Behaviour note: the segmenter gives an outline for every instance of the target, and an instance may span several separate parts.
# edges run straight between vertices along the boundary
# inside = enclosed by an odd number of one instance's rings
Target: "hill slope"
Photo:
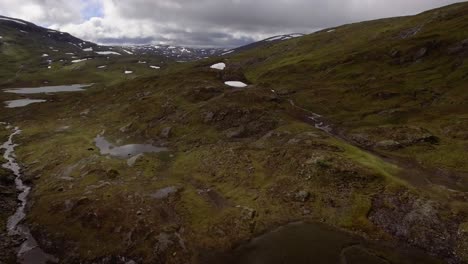
[[[57,84],[70,83],[91,82],[95,82],[127,79],[123,72],[129,70],[133,72],[132,77],[154,73],[155,69],[149,66],[163,67],[167,64],[179,61],[191,61],[218,55],[224,51],[223,49],[197,49],[164,45],[154,46],[103,46],[77,38],[67,33],[41,27],[22,20],[0,16],[0,59],[4,66],[0,70],[1,86],[10,86],[39,85],[44,81]],[[98,69],[99,65],[107,67]]]
[[[324,116],[337,127],[335,132],[367,148],[401,149],[407,147],[403,140],[405,129],[396,127],[407,124],[416,126],[420,124],[444,140],[435,151],[448,150],[451,154],[438,152],[439,157],[428,154],[417,157],[420,162],[455,169],[468,170],[462,154],[466,151],[458,142],[468,138],[466,116],[467,103],[466,84],[468,77],[468,36],[465,32],[468,25],[468,8],[466,4],[457,4],[448,7],[428,12],[412,17],[386,19],[343,26],[331,31],[327,30],[279,44],[267,49],[255,49],[229,58],[229,62],[243,71],[247,80],[261,87],[275,90],[278,95],[286,95],[301,107]],[[401,151],[409,157],[422,150],[409,148]],[[417,130],[407,129],[408,137],[413,133],[418,134]],[[448,160],[440,160],[441,156]]]

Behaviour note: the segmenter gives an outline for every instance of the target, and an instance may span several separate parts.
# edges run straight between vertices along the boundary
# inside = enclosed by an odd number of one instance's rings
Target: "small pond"
[[[93,84],[75,84],[71,85],[67,85],[51,86],[47,86],[31,88],[14,88],[2,90],[7,93],[24,94],[32,94],[49,93],[70,92],[76,92],[83,91],[88,87],[92,85]]]
[[[255,238],[248,242],[229,252],[216,256],[212,256],[203,260],[204,263],[254,264],[334,264],[332,263],[340,264],[344,263],[349,264],[374,264],[403,263],[413,264],[418,263],[424,264],[435,263],[442,263],[425,254],[417,249],[410,249],[403,246],[393,247],[387,246],[377,242],[367,241],[360,237],[349,234],[322,224],[314,223],[304,223],[300,222],[286,225]]]
[[[7,108],[17,108],[22,107],[35,103],[41,103],[46,102],[46,100],[40,99],[31,99],[25,98],[27,99],[22,99],[7,101],[5,101],[6,107]]]

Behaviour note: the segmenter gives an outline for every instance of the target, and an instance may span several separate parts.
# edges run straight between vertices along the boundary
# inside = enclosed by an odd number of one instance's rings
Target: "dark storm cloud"
[[[177,43],[181,43],[182,45],[191,46],[201,47],[205,46],[216,47],[236,47],[245,45],[256,41],[256,39],[249,37],[239,37],[235,38],[229,33],[213,31],[214,32],[198,31],[188,31],[180,29],[174,29],[170,30],[167,30],[163,33],[170,34],[173,38],[181,40]],[[207,43],[211,43],[208,46]]]
[[[154,37],[137,37],[133,38],[125,37],[116,38],[108,37],[102,37],[104,38],[100,38],[96,39],[96,41],[103,44],[114,45],[124,44],[127,45],[142,45],[146,44],[151,43],[155,41]]]
[[[121,43],[149,41],[155,44],[160,43],[181,45],[233,47],[274,35],[289,33],[310,33],[320,29],[337,26],[342,24],[385,17],[409,15],[445,5],[462,1],[452,0],[323,0],[194,0],[64,0],[23,0],[21,5],[15,0],[0,0],[0,10],[7,10],[7,14],[17,14],[21,18],[36,20],[92,41]],[[48,10],[53,10],[55,14],[74,14],[69,21],[64,21],[64,15],[56,18],[49,15]],[[93,6],[99,9],[99,17],[92,17],[88,10],[93,10]],[[81,10],[82,21],[76,21],[76,10]],[[30,10],[26,7],[31,6]]]
[[[202,0],[195,1],[191,0],[158,0],[154,1],[142,0],[129,1],[125,0],[112,0],[120,14],[130,19],[138,17],[168,23],[175,23],[183,27],[195,27],[206,26],[210,28],[228,28],[240,31],[271,31],[284,30],[324,28],[345,23],[384,17],[413,14],[431,8],[457,2],[452,0],[395,0],[391,1],[385,0],[329,0],[325,1],[309,0]]]

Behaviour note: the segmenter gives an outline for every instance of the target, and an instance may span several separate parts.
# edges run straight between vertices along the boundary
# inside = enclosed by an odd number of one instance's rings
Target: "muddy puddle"
[[[253,264],[329,264],[376,264],[395,263],[422,264],[443,263],[435,259],[416,249],[402,248],[396,248],[364,240],[364,239],[330,227],[322,224],[312,223],[304,223],[300,222],[286,225],[269,232],[253,239],[249,242],[240,246],[231,252],[226,253],[222,255],[208,258],[202,261],[206,263]]]
[[[114,145],[101,135],[98,135],[94,140],[96,146],[99,148],[101,155],[109,155],[113,157],[124,159],[129,159],[138,155],[146,153],[154,153],[169,152],[168,148],[163,147],[159,147],[148,144],[130,144],[119,146]]]

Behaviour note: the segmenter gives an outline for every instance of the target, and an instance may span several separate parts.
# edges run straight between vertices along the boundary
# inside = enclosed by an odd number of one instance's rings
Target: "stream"
[[[384,155],[370,148],[364,148],[348,139],[332,124],[328,120],[322,116],[296,105],[294,101],[290,99],[289,102],[292,107],[298,110],[300,119],[306,123],[313,126],[318,129],[333,137],[357,148],[364,152],[368,153],[388,163],[403,169],[399,175],[394,175],[413,185],[423,187],[434,185],[444,188],[452,192],[468,193],[468,187],[464,184],[457,183],[454,179],[467,177],[467,173],[457,173],[437,168],[425,167],[415,161],[401,158],[388,154]]]
[[[5,151],[3,156],[6,161],[2,166],[10,171],[14,174],[16,187],[19,192],[18,198],[19,206],[14,214],[8,219],[7,226],[7,231],[10,236],[19,236],[23,239],[23,243],[21,245],[17,254],[17,262],[23,264],[45,264],[49,262],[57,263],[59,261],[52,256],[46,253],[42,250],[26,225],[22,222],[26,216],[26,211],[27,199],[32,187],[26,186],[22,180],[21,170],[19,165],[16,161],[15,158],[14,150],[17,145],[13,142],[13,138],[21,133],[21,130],[17,127],[15,127],[9,137],[7,141],[0,146],[0,149],[4,149]],[[11,128],[9,125],[7,128]]]

